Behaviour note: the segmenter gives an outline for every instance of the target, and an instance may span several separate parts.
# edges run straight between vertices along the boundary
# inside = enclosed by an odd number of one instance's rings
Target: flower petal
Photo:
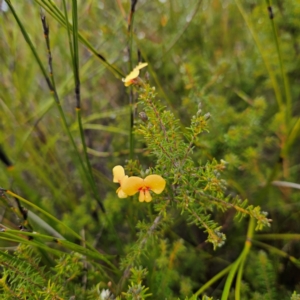
[[[119,183],[117,182],[120,182],[123,178],[124,176],[125,178],[125,172],[123,167],[119,165],[118,165],[113,168],[113,177],[114,175],[113,182]]]
[[[126,77],[122,79],[123,82],[126,87],[131,85],[131,84],[135,83],[134,80],[135,79],[139,76],[139,70],[147,66],[149,64],[147,63],[139,63],[139,65],[134,68]]]
[[[139,202],[145,202],[143,201],[150,202],[152,199],[152,197],[149,191],[147,190],[141,190],[139,196]]]
[[[133,195],[139,191],[139,189],[143,187],[144,185],[144,181],[142,178],[134,176],[132,176],[125,180],[124,181],[122,184],[122,189],[126,194],[130,196]]]
[[[152,199],[152,197],[149,191],[147,189],[144,193],[144,198],[146,202],[150,202]]]
[[[117,193],[119,198],[126,198],[129,196],[121,189],[123,188],[119,187],[116,192]]]
[[[124,83],[125,87],[127,87],[135,83],[137,81],[134,79],[131,80]]]
[[[139,70],[147,66],[149,64],[147,63],[139,63],[139,65],[134,68],[134,70],[137,69]]]
[[[154,175],[150,175],[145,178],[144,181],[145,186],[150,188],[154,193],[159,194],[164,190],[166,183],[166,181],[159,175],[152,174]]]
[[[139,75],[139,69],[137,69],[135,68],[130,74],[125,77],[126,78],[121,80],[124,82],[125,82],[125,84],[138,77]]]
[[[144,191],[141,190],[139,196],[139,202],[144,202],[145,200],[145,196]]]

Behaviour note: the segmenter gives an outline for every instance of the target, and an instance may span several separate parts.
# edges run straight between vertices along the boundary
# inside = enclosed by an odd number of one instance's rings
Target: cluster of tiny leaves
[[[224,234],[220,231],[220,227],[215,221],[211,219],[210,213],[215,209],[220,209],[224,211],[230,208],[234,208],[238,213],[238,217],[248,215],[258,220],[257,230],[264,226],[268,226],[270,222],[265,213],[260,211],[260,207],[246,206],[247,202],[236,199],[226,196],[226,183],[221,177],[221,173],[226,167],[226,161],[218,162],[214,160],[207,162],[203,165],[192,159],[192,155],[195,142],[200,138],[203,133],[208,132],[208,122],[210,117],[209,113],[203,115],[201,109],[191,118],[191,124],[189,128],[182,128],[178,119],[158,101],[155,89],[146,84],[139,89],[139,104],[142,108],[146,118],[137,126],[136,131],[146,142],[149,150],[156,158],[157,165],[153,171],[157,173],[162,174],[168,183],[167,197],[157,197],[157,203],[156,208],[159,212],[161,208],[166,210],[165,204],[167,200],[181,210],[181,213],[186,215],[189,222],[194,223],[207,232],[208,236],[207,241],[211,242],[215,248],[223,245],[226,238]]]
[[[45,272],[45,270],[39,266],[39,258],[35,255],[33,255],[32,251],[25,246],[19,246],[18,250],[14,252],[14,256],[7,253],[1,252],[0,253],[1,264],[3,269],[1,284],[2,293],[6,299],[36,299],[37,295],[41,296],[45,299],[62,299],[65,295],[62,290],[63,289],[61,284],[57,285],[50,281],[49,273]]]
[[[122,295],[126,298],[124,299],[133,300],[140,300],[145,299],[152,296],[152,294],[147,292],[149,288],[148,288],[143,285],[142,284],[143,279],[145,278],[148,272],[147,270],[140,267],[134,267],[129,271],[131,272],[130,283],[127,292],[123,292]]]
[[[40,254],[34,252],[30,246],[23,245],[19,245],[17,249],[12,255],[4,252],[0,252],[0,260],[2,267],[2,277],[0,281],[1,285],[0,286],[3,299],[66,299],[74,295],[82,295],[82,287],[76,284],[78,275],[82,275],[82,265],[80,262],[80,257],[76,254],[66,254],[60,258],[57,264],[52,269],[48,270],[41,266],[40,258],[41,258]],[[78,299],[84,299],[79,297]]]

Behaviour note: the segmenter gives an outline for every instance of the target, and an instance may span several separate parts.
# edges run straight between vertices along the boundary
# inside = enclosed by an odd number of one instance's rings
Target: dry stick
[[[48,61],[49,73],[53,86],[55,87],[54,77],[53,74],[52,57],[50,46],[49,33],[49,27],[47,23],[46,22],[46,18],[44,14],[43,13],[42,8],[40,12],[42,24],[43,25],[44,35],[46,43],[48,54]]]

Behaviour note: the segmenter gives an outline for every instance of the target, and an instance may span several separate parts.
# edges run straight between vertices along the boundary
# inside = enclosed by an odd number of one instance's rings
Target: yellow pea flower
[[[121,80],[125,83],[124,84],[126,87],[131,85],[132,84],[136,83],[136,79],[139,75],[140,70],[148,65],[148,63],[139,63],[139,65],[135,67],[131,73]]]
[[[122,185],[122,189],[127,195],[131,196],[137,193],[138,192],[140,192],[139,197],[139,201],[142,202],[147,201],[145,202],[149,202],[153,199],[150,193],[150,190],[157,194],[161,194],[164,189],[166,184],[166,182],[161,176],[153,174],[148,176],[144,179],[134,176],[130,177],[123,182]]]
[[[113,168],[113,182],[119,183],[120,185],[120,187],[116,190],[116,194],[117,192],[119,198],[127,198],[127,194],[123,191],[122,186],[125,180],[126,181],[128,178],[128,176],[126,175],[123,167],[119,165],[118,165]]]

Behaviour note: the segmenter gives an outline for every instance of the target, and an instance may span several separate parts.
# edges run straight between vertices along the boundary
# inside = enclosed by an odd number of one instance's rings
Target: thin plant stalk
[[[17,199],[21,202],[34,209],[40,212],[44,215],[46,216],[57,224],[63,227],[63,228],[77,239],[83,242],[81,236],[68,226],[66,225],[61,221],[49,213],[33,203],[26,199],[16,194],[9,190],[1,189],[0,188],[0,193],[5,193]],[[89,252],[91,256],[92,254],[94,258],[99,259],[106,262],[106,263],[112,267],[114,267],[113,266],[105,256],[97,251],[91,244],[86,241],[84,241],[86,248],[83,249],[90,251]],[[52,237],[52,239],[58,243],[62,244],[63,245],[73,245],[74,251],[83,252],[83,251],[79,249],[84,248],[75,244],[64,239],[60,240],[61,239],[56,239]],[[35,234],[29,232],[28,235]]]
[[[271,253],[284,258],[287,259],[289,259],[293,264],[299,268],[300,268],[300,260],[292,256],[288,253],[270,245],[262,242],[256,241],[258,240],[253,240],[253,244],[257,245],[263,248],[264,248]]]
[[[79,54],[78,39],[79,35],[78,30],[78,11],[77,0],[72,0],[72,25],[73,23],[72,32],[72,43],[70,40],[69,44],[74,46],[70,50],[73,56],[72,58],[74,78],[75,89],[76,105],[76,109],[77,119],[85,160],[87,167],[86,175],[89,180],[94,196],[99,206],[104,213],[105,209],[102,203],[97,190],[95,180],[90,162],[88,155],[87,148],[84,136],[84,132],[82,123],[81,110],[80,76],[79,65]],[[112,234],[115,236],[118,248],[121,253],[122,246],[114,227],[106,214],[105,218],[108,224]],[[66,25],[68,22],[67,13],[65,9]],[[68,36],[71,38],[71,35]]]
[[[27,205],[39,211],[50,219],[64,228],[77,239],[81,240],[81,236],[78,234],[72,229],[66,225],[61,221],[49,213],[33,203],[26,199],[16,194],[9,190],[4,190],[4,191],[6,194],[16,198]],[[90,249],[95,251],[94,246],[93,248],[90,244],[89,247]]]
[[[236,5],[246,24],[248,28],[249,32],[250,32],[257,47],[260,53],[266,68],[272,84],[275,95],[279,109],[283,111],[283,102],[281,92],[277,81],[271,66],[266,55],[264,53],[263,48],[253,27],[248,17],[239,0],[235,0]]]
[[[57,107],[65,130],[74,149],[77,159],[80,164],[85,175],[90,185],[97,200],[102,211],[104,211],[103,204],[100,202],[98,194],[95,188],[95,185],[91,179],[87,171],[79,152],[69,128],[65,115],[61,106],[60,100],[56,90],[53,85],[37,53],[35,48],[30,39],[23,25],[17,15],[10,1],[6,1],[11,10],[20,28],[22,33],[32,52],[44,76],[50,90],[50,91],[54,98]]]
[[[69,48],[71,56],[71,63],[72,65],[74,55],[73,52],[73,48],[72,43],[70,26],[66,26],[67,34],[68,36]],[[68,16],[67,11],[67,7],[66,2],[67,1],[63,0],[63,4],[64,14],[65,20],[64,20],[66,24],[69,24]]]
[[[133,58],[132,54],[133,50],[133,23],[134,19],[135,7],[137,3],[138,0],[131,0],[131,8],[129,17],[128,22],[128,28],[127,28],[129,39],[128,51],[129,59],[129,69],[132,70],[133,68]],[[134,123],[134,100],[133,91],[132,87],[130,88],[129,97],[130,121],[129,136],[129,142],[130,146],[129,147],[130,151],[129,155],[131,160],[133,159],[134,151],[134,135],[133,131]]]
[[[99,194],[97,191],[94,177],[92,172],[92,168],[88,156],[87,152],[87,148],[84,136],[81,114],[81,104],[80,81],[79,60],[78,37],[78,19],[77,0],[72,0],[72,22],[73,26],[72,35],[72,42],[69,42],[70,45],[73,45],[70,50],[72,55],[73,71],[74,75],[75,93],[76,103],[76,110],[77,118],[81,140],[85,160],[87,167],[87,171],[86,175],[89,179],[90,184],[92,188],[93,194],[99,206],[104,213],[105,211],[104,207],[100,199]],[[66,18],[66,24],[68,21]],[[67,19],[67,14],[65,16]]]
[[[58,8],[53,1],[38,0],[34,0],[37,4],[44,8],[48,13],[64,27],[68,30],[72,31],[73,30],[73,26],[65,19],[64,15]],[[124,77],[121,71],[117,68],[108,62],[105,57],[96,50],[79,32],[78,35],[78,39],[100,60],[116,77],[120,78]]]
[[[235,294],[235,300],[240,300],[241,298],[240,296],[241,290],[242,274],[243,276],[244,267],[246,259],[246,257],[243,258],[239,266],[236,279]]]
[[[243,251],[242,252],[235,262],[232,264],[231,269],[227,278],[222,295],[221,300],[226,300],[228,299],[233,280],[235,276],[238,269],[239,268],[241,268],[241,266],[244,262],[247,257],[252,244],[252,242],[251,242],[254,232],[255,224],[255,220],[252,218],[250,218],[246,239]],[[239,275],[240,281],[242,277],[242,274]],[[243,269],[243,267],[240,272],[242,273]],[[239,291],[236,293],[239,294]],[[238,283],[239,287],[240,283]]]
[[[231,269],[233,264],[231,264],[217,274],[203,285],[196,293],[195,292],[192,298],[193,299],[201,294],[206,290],[213,284],[228,273]]]
[[[287,107],[286,112],[286,125],[288,125],[290,121],[291,112],[292,106],[292,102],[288,78],[285,71],[283,62],[282,53],[280,46],[278,35],[274,20],[274,15],[272,9],[271,2],[270,0],[266,0],[267,6],[268,4],[269,17],[272,27],[272,31],[273,33],[277,51],[279,63],[280,65],[281,75],[283,79],[286,102]]]

